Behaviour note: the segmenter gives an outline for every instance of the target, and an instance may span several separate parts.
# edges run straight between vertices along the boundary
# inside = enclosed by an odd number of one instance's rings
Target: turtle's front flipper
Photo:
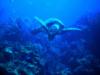
[[[82,29],[74,27],[68,27],[70,28],[65,28],[60,31],[59,34],[62,34],[67,32],[78,31],[82,31]]]
[[[64,28],[63,31],[82,31],[82,29],[73,27],[68,27],[70,28]]]
[[[42,28],[44,28],[47,32],[48,30],[47,26],[46,28],[46,23],[38,17],[37,16],[33,17],[40,23],[41,27]]]

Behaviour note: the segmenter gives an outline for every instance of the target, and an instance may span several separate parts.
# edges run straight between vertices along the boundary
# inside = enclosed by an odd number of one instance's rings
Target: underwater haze
[[[1,13],[4,12],[5,14],[2,15],[3,17],[8,17],[6,18],[10,17],[17,18],[15,17],[29,18],[32,22],[34,18],[34,16],[38,16],[43,19],[45,20],[46,19],[51,17],[55,17],[61,19],[65,24],[66,25],[71,25],[75,23],[82,15],[89,14],[95,12],[100,11],[100,1],[98,0],[23,0],[25,1],[21,0],[1,0],[0,3],[1,9]],[[6,14],[6,16],[4,15]]]
[[[0,75],[100,75],[100,0],[0,0]]]

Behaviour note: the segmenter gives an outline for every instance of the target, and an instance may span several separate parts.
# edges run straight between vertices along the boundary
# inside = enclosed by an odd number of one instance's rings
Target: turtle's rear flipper
[[[55,38],[56,35],[48,35],[48,40],[51,41]]]

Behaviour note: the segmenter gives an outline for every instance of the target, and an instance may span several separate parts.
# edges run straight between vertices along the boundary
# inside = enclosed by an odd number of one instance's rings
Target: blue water
[[[0,0],[0,75],[100,75],[100,54],[99,56],[100,50],[100,45],[99,47],[100,41],[100,0]],[[41,26],[36,20],[35,18],[36,16],[43,20],[43,22],[50,18],[56,18],[63,22],[65,28],[66,27],[75,27],[81,29],[77,31],[72,30],[68,32],[64,32],[59,35],[57,35],[52,39],[54,40],[49,40],[47,32],[45,31],[41,33],[34,35],[32,34],[32,30],[37,28]],[[71,29],[73,29],[72,28],[68,28]]]
[[[34,16],[38,16],[43,19],[45,20],[46,19],[52,17],[56,17],[62,20],[65,24],[66,25],[70,25],[75,23],[81,16],[87,14],[88,12],[88,14],[99,11],[100,9],[99,5],[100,1],[98,0],[76,0],[78,1],[74,0],[58,0],[60,1],[52,0],[35,0],[37,1],[33,0],[23,0],[25,1],[21,0],[22,1],[18,0],[4,0],[6,1],[1,0],[0,4],[2,5],[0,5],[3,13],[3,10],[7,16],[2,16],[5,17],[12,17],[14,18],[19,17],[31,19],[32,22],[34,18]]]

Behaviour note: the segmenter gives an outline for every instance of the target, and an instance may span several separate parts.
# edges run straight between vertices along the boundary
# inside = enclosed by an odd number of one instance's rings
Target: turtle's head
[[[51,21],[47,23],[47,27],[50,33],[53,34],[54,34],[62,30],[64,26],[64,25],[57,20],[52,20],[54,21]]]
[[[56,32],[60,30],[60,26],[58,24],[54,24],[47,29],[51,32]]]

